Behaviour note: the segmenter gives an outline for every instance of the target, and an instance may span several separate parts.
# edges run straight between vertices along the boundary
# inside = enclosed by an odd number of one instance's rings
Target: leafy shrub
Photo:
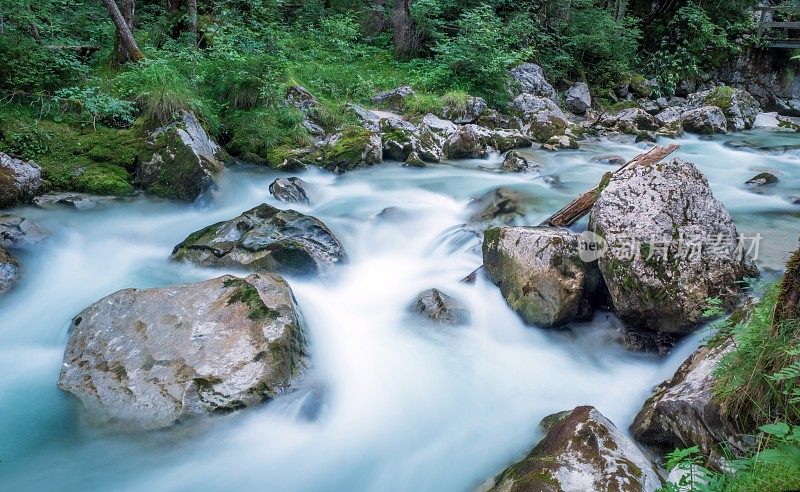
[[[49,49],[28,38],[9,36],[0,36],[0,93],[15,93],[34,94],[49,93],[62,87],[75,84],[82,80],[88,73],[88,67],[79,61],[73,52],[67,51],[58,51]]]
[[[230,140],[226,147],[228,151],[246,161],[258,163],[267,163],[274,166],[280,164],[281,158],[276,156],[275,150],[281,148],[295,148],[310,144],[310,138],[306,130],[302,127],[303,115],[299,110],[286,106],[275,107],[233,112],[224,124],[224,130],[229,136]]]
[[[136,110],[135,105],[131,102],[118,99],[101,91],[95,87],[72,87],[58,90],[53,99],[57,105],[61,107],[63,111],[73,111],[80,114],[88,115],[92,124],[95,128],[98,121],[107,125],[120,128],[128,127],[134,123]]]

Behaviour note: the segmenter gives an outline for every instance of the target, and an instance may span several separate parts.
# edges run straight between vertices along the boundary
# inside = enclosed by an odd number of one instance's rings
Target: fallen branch
[[[542,226],[555,226],[566,227],[573,224],[589,212],[597,199],[602,186],[606,185],[611,177],[627,169],[635,166],[655,164],[679,148],[677,144],[671,144],[666,147],[656,146],[645,153],[639,155],[615,171],[610,173],[606,173],[599,185],[584,193],[572,201],[564,207],[541,223]]]

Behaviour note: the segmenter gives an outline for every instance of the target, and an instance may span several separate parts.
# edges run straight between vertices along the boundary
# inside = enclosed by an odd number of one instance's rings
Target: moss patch
[[[718,107],[724,111],[726,111],[730,109],[732,105],[732,99],[734,92],[733,88],[726,86],[720,86],[712,90],[704,99],[705,104]]]
[[[243,279],[228,279],[223,282],[223,286],[227,288],[233,288],[235,290],[229,299],[227,304],[230,305],[239,302],[246,304],[249,308],[248,318],[254,321],[261,321],[263,320],[272,321],[276,319],[281,315],[275,310],[270,308],[264,303],[259,294],[257,289]]]

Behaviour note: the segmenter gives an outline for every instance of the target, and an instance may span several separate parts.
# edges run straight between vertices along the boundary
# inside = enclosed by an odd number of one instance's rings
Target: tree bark
[[[365,19],[363,24],[365,32],[369,35],[374,35],[384,32],[388,28],[389,24],[384,11],[386,4],[386,0],[372,0],[370,9]]]
[[[31,17],[31,19],[29,27],[31,35],[40,45],[42,41],[40,33],[38,28],[35,22],[35,16],[31,7],[29,3],[26,7]]]
[[[197,0],[187,0],[187,11],[188,23],[187,28],[188,32],[192,33],[196,35],[197,31],[197,23],[198,19],[197,6]]]
[[[171,12],[177,12],[180,8],[181,4],[181,0],[167,0],[167,9]]]
[[[407,59],[412,57],[418,53],[420,45],[420,39],[415,27],[412,15],[412,0],[396,0],[395,6],[391,21],[394,31],[393,38],[396,56],[401,59]]]
[[[131,28],[114,0],[102,0],[103,3],[115,25],[117,35],[119,42],[119,48],[117,51],[117,61],[121,64],[131,61],[140,61],[144,59],[144,55],[139,48],[132,33]]]
[[[634,166],[654,164],[660,161],[680,147],[676,144],[672,144],[666,147],[656,146],[648,152],[639,155],[629,162],[612,173],[607,173],[599,185],[584,193],[578,197],[540,224],[544,226],[567,227],[575,223],[589,212],[597,199],[604,186],[612,176],[619,173],[624,170]]]

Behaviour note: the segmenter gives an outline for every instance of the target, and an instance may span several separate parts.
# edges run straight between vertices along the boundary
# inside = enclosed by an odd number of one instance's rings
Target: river
[[[315,170],[299,174],[309,185],[311,205],[294,207],[324,221],[342,241],[350,260],[331,277],[321,280],[290,279],[311,340],[311,367],[300,390],[256,409],[188,424],[173,430],[140,434],[110,434],[81,422],[76,401],[56,387],[70,320],[87,305],[121,288],[159,286],[208,278],[222,274],[168,261],[172,248],[193,231],[264,202],[288,209],[269,195],[267,185],[282,173],[244,165],[225,172],[212,205],[204,208],[139,197],[84,210],[21,208],[10,211],[37,221],[51,234],[45,243],[17,255],[25,270],[21,284],[0,302],[0,490],[82,490],[459,491],[470,490],[529,450],[539,436],[537,426],[543,416],[581,404],[593,404],[621,428],[626,428],[654,385],[667,378],[709,333],[705,329],[686,339],[667,357],[629,352],[614,340],[619,322],[608,313],[598,313],[593,321],[551,331],[528,327],[507,307],[497,288],[482,278],[472,286],[458,281],[481,264],[480,237],[461,228],[471,214],[470,199],[502,185],[525,193],[527,213],[520,224],[536,224],[579,193],[595,185],[610,167],[588,162],[596,154],[617,154],[629,159],[643,150],[638,144],[605,141],[582,143],[582,150],[551,153],[526,148],[522,152],[542,163],[544,175],[558,175],[562,185],[553,188],[539,175],[498,173],[500,158],[449,162],[418,169],[386,164],[337,176]],[[745,140],[749,146],[800,146],[800,135],[753,131],[705,139],[684,137],[677,155],[698,165],[745,235],[761,234],[757,264],[772,279],[798,244],[800,207],[787,198],[800,195],[800,150],[758,151],[723,144]],[[472,312],[469,326],[443,329],[423,324],[406,314],[408,305],[420,291],[434,286],[466,303]],[[757,192],[742,183],[765,169],[777,174],[781,182]],[[399,209],[388,218],[375,218],[387,206]]]

